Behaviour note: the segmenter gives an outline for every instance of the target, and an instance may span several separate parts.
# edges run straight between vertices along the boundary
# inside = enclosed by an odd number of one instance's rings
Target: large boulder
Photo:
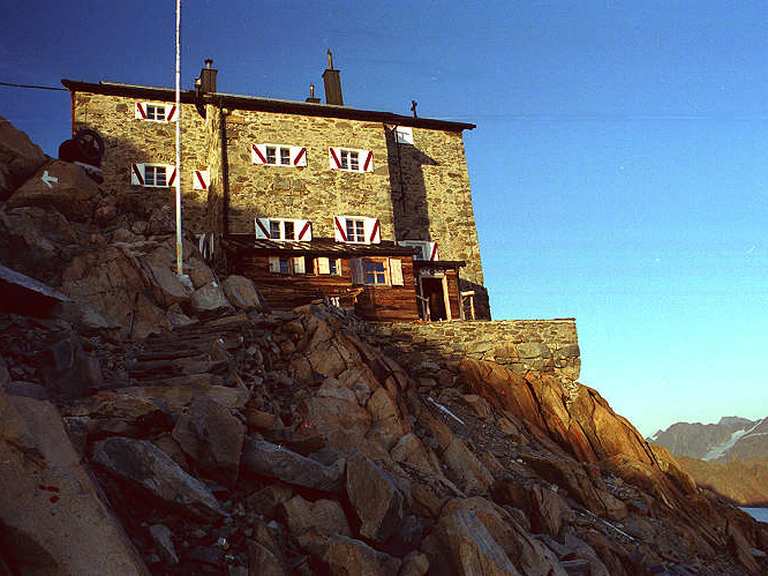
[[[173,431],[173,437],[185,452],[207,476],[230,485],[235,484],[238,479],[240,459],[245,436],[245,426],[228,408],[209,398],[200,397],[191,404],[188,411],[179,418]]]
[[[266,441],[247,438],[242,456],[242,463],[245,470],[250,473],[255,475],[278,479],[292,485],[333,493],[341,493],[344,467],[338,462],[330,467],[280,446]]]
[[[363,542],[343,536],[335,536],[330,539],[322,559],[328,565],[330,576],[397,576],[401,564],[400,560],[372,548]]]
[[[253,310],[251,309],[261,310],[263,306],[260,296],[253,283],[250,279],[237,275],[229,275],[222,283],[222,287],[226,296],[231,304],[240,309],[245,310]]]
[[[305,499],[301,495],[297,495],[281,505],[281,513],[290,532],[297,537],[308,530],[313,529],[320,533],[330,535],[338,534],[350,537],[352,534],[343,509],[339,503],[333,500],[321,499],[312,502]]]
[[[146,294],[146,281],[140,265],[135,256],[120,247],[109,246],[99,250],[80,255],[73,260],[63,273],[63,291],[78,302],[90,306],[101,313],[107,321],[122,328],[124,334],[138,338],[143,338],[152,333],[158,333],[171,327],[165,314]]]
[[[385,542],[397,531],[404,516],[404,496],[397,486],[393,478],[371,460],[361,454],[357,454],[347,461],[346,486],[347,496],[361,523],[360,535],[377,542]]]
[[[98,443],[94,446],[93,461],[115,476],[145,491],[179,512],[188,513],[199,518],[217,518],[226,515],[220,504],[204,484],[188,474],[164,452],[151,442],[121,437],[112,437]]]
[[[220,285],[216,281],[212,281],[207,284],[199,288],[192,294],[191,301],[191,307],[194,312],[200,314],[213,313],[232,308],[224,293]]]
[[[44,165],[13,194],[6,204],[10,208],[34,206],[47,209],[53,208],[72,221],[83,222],[90,221],[96,205],[101,197],[101,193],[98,186],[92,179],[88,177],[84,170],[75,164],[56,160]]]
[[[0,116],[0,200],[5,200],[46,162],[46,157],[41,148],[33,143],[25,133],[17,129],[6,119]]]
[[[56,408],[48,402],[25,397],[10,397],[0,392],[0,526],[0,548],[14,573],[35,576],[68,576],[74,574],[98,574],[107,576],[144,575],[150,574],[120,525],[101,498],[100,493],[71,443]]]

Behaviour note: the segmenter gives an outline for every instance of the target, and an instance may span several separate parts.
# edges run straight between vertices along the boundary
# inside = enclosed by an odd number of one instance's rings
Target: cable
[[[68,88],[37,85],[27,84],[22,84],[7,82],[0,81],[0,86],[16,88],[35,89],[57,91],[68,91]]]

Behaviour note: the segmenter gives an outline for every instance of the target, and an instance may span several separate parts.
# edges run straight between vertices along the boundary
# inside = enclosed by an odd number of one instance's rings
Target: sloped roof
[[[379,255],[396,256],[394,255],[411,256],[416,255],[417,248],[401,246],[391,241],[383,241],[379,244],[353,244],[336,242],[334,238],[316,237],[310,242],[300,241],[276,241],[260,239],[255,239],[253,234],[231,234],[226,236],[225,240],[229,246],[238,249],[251,250],[264,253],[304,254],[339,256],[347,255],[352,256]]]
[[[203,102],[233,109],[253,110],[311,116],[316,116],[380,122],[388,124],[452,131],[470,130],[476,128],[475,124],[428,118],[424,118],[401,115],[388,112],[359,109],[343,106],[288,100],[266,98],[216,92],[203,95]],[[170,101],[175,100],[175,90],[170,88],[135,85],[104,81],[96,83],[63,79],[62,84],[72,92],[83,92]],[[186,90],[181,92],[181,102],[186,103],[197,103],[195,91]]]

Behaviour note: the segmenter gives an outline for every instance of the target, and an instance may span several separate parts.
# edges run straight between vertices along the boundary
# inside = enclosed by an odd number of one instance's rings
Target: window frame
[[[346,217],[345,220],[345,232],[347,239],[346,243],[357,244],[367,244],[366,237],[365,222],[365,218]],[[352,228],[350,228],[350,224],[352,224]]]
[[[166,105],[162,105],[148,102],[145,104],[146,120],[149,121],[166,123],[168,122]],[[162,112],[162,117],[158,116],[158,112]]]
[[[362,285],[374,287],[391,287],[389,271],[388,258],[380,257],[360,257],[359,262]],[[381,270],[368,270],[372,266],[381,267]],[[369,275],[373,275],[373,281],[369,281]]]
[[[168,170],[168,166],[164,164],[153,164],[143,163],[143,173],[144,187],[157,188],[169,188],[168,180],[169,178]],[[157,174],[160,169],[162,169],[164,184],[157,184]],[[152,172],[151,184],[149,176],[150,169]]]
[[[270,240],[281,242],[295,242],[297,233],[296,219],[274,218],[270,218]],[[286,238],[286,223],[290,223],[293,227],[293,238]],[[272,233],[274,224],[277,224],[279,229],[279,237],[275,238]]]
[[[291,161],[291,150],[292,146],[283,144],[269,144],[265,144],[265,157],[266,161],[263,165],[282,167],[292,167],[293,165]],[[270,149],[273,149],[274,162],[270,162]],[[284,152],[287,156],[287,162],[283,162],[284,158]]]

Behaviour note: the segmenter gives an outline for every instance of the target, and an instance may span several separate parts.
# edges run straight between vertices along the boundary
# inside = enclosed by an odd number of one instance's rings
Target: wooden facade
[[[275,309],[287,309],[324,298],[330,299],[342,307],[353,310],[362,318],[368,320],[418,320],[417,289],[412,250],[389,243],[375,246],[347,246],[316,238],[312,243],[251,242],[232,236],[227,243],[227,264],[230,271],[247,277],[254,281],[268,304]],[[382,270],[375,279],[383,282],[376,284],[366,281],[365,273],[354,275],[355,264],[363,262],[379,263]],[[393,280],[392,260],[398,261],[401,275]],[[320,265],[321,258],[333,263],[324,270]]]

